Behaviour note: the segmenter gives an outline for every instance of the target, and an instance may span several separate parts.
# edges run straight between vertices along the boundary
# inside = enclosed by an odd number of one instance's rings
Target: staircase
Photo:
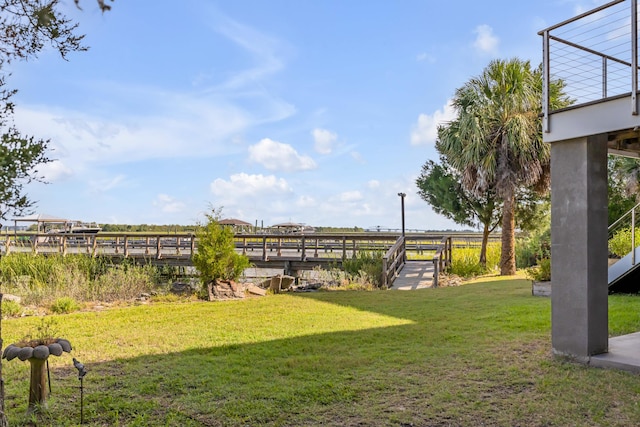
[[[611,253],[612,244],[615,237],[617,241],[622,233],[629,236],[628,253],[623,257],[610,265],[608,271],[608,281],[609,293],[633,293],[640,292],[640,242],[635,241],[635,232],[638,226],[636,215],[639,212],[640,204],[638,204],[616,221],[609,228],[609,247]]]

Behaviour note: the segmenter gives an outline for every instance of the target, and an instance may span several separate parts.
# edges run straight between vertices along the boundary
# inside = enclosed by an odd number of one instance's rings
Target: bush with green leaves
[[[618,230],[609,241],[609,252],[614,255],[619,257],[623,257],[632,251],[631,227],[628,227]],[[640,245],[640,228],[635,228],[635,243],[636,247]]]
[[[18,302],[11,300],[2,300],[1,307],[2,315],[4,318],[9,317],[16,317],[20,316],[23,312],[23,308]]]
[[[539,261],[537,265],[530,267],[526,269],[525,273],[527,277],[534,281],[551,281],[551,262],[550,258],[544,258]]]
[[[516,264],[518,268],[524,268],[533,266],[539,263],[540,260],[550,258],[551,254],[551,234],[550,223],[537,230],[535,230],[523,236],[519,236],[516,242]]]
[[[251,264],[246,256],[239,254],[235,251],[234,236],[232,229],[219,224],[220,216],[220,210],[212,209],[211,213],[206,214],[207,222],[201,225],[196,232],[197,244],[197,252],[193,255],[192,260],[193,264],[200,274],[201,281],[205,285],[217,279],[222,280],[236,280],[241,276],[245,269],[249,268]]]
[[[60,314],[65,314],[73,312],[79,310],[80,306],[75,299],[68,297],[63,297],[57,299],[51,306],[50,308],[53,313]]]

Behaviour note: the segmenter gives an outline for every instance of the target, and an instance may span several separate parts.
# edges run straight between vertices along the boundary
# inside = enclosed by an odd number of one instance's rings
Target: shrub
[[[550,258],[551,254],[551,236],[550,225],[540,230],[535,231],[524,237],[518,237],[516,244],[516,264],[518,268],[524,268],[533,266],[539,263],[540,260]]]
[[[528,278],[535,281],[551,281],[551,260],[548,258],[544,258],[539,261],[538,265],[531,267],[526,269],[525,273]]]
[[[199,272],[204,285],[216,279],[229,280],[235,280],[241,276],[245,269],[250,268],[250,263],[248,257],[235,252],[234,235],[232,230],[219,224],[220,211],[213,209],[210,214],[206,214],[207,222],[199,227],[196,233],[197,241],[197,252],[193,255],[192,260],[195,267]]]
[[[20,316],[23,312],[23,307],[17,302],[8,300],[4,301],[3,299],[1,308],[3,317],[16,317]]]
[[[631,226],[623,229],[618,230],[609,241],[609,251],[614,255],[619,257],[623,257],[627,255],[632,250],[631,233]],[[635,242],[636,246],[640,246],[640,228],[635,228]]]
[[[79,310],[80,306],[75,299],[68,297],[63,297],[57,299],[51,306],[50,308],[53,313],[60,314],[66,314],[75,311]]]

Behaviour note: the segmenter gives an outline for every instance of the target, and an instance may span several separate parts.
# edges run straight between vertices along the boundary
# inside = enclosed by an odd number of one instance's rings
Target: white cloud
[[[450,100],[443,107],[442,109],[435,111],[432,115],[424,114],[419,115],[417,124],[414,127],[411,133],[411,145],[423,145],[436,143],[437,135],[437,130],[438,126],[452,120],[456,117],[456,112]]]
[[[160,208],[161,211],[165,213],[175,213],[182,212],[185,207],[184,203],[176,200],[169,196],[165,194],[158,194],[156,198],[153,202],[153,206]]]
[[[377,180],[370,180],[367,184],[368,188],[372,189],[376,189],[380,187],[380,182]]]
[[[122,187],[125,182],[125,175],[117,175],[116,177],[97,180],[92,180],[88,182],[89,187],[89,191],[94,194],[100,193],[104,193],[112,190],[116,188]]]
[[[316,201],[313,197],[309,196],[300,196],[296,201],[295,203],[297,207],[302,208],[311,208],[315,206],[316,206],[317,202]]]
[[[313,137],[315,142],[315,149],[318,153],[323,154],[329,154],[333,151],[333,146],[337,139],[337,134],[325,129],[316,128],[312,132]]]
[[[279,54],[285,47],[281,41],[240,23],[229,18],[224,18],[222,23],[217,27],[217,31],[232,41],[254,57],[256,65],[252,68],[237,73],[217,89],[236,89],[257,83],[268,76],[277,72],[283,69],[284,64]]]
[[[84,93],[88,106],[62,107],[64,99],[48,105],[28,105],[21,102],[16,109],[15,120],[19,129],[26,129],[38,138],[51,139],[58,158],[77,171],[84,168],[90,169],[95,164],[113,164],[161,158],[226,155],[242,151],[241,135],[254,126],[282,120],[295,114],[296,107],[266,90],[268,80],[284,69],[284,53],[288,48],[286,43],[225,17],[221,17],[212,23],[214,30],[233,43],[232,49],[249,56],[248,68],[223,73],[200,72],[195,89],[176,91],[136,84],[129,85],[106,81],[76,81],[69,89]]]
[[[353,159],[357,162],[362,164],[366,163],[364,158],[360,152],[356,151],[351,151],[350,154]]]
[[[488,25],[478,25],[474,31],[476,38],[473,45],[480,53],[493,54],[497,54],[497,49],[499,42],[499,38],[494,35],[492,27]]]
[[[209,103],[205,100],[175,94],[164,96],[156,93],[155,102],[153,93],[148,93],[149,102],[154,104],[153,108],[142,113],[115,110],[117,115],[121,113],[122,117],[107,117],[84,112],[41,106],[16,109],[16,123],[19,128],[29,129],[31,133],[40,138],[50,139],[57,158],[78,168],[87,167],[91,164],[113,164],[150,159],[225,154],[241,149],[228,143],[231,138],[251,126],[253,119],[246,112],[231,105]]]
[[[282,143],[265,138],[258,143],[249,147],[249,157],[251,161],[258,163],[270,170],[284,171],[288,172],[302,170],[308,170],[316,168],[316,163],[311,157],[304,155],[300,155],[291,145]]]
[[[285,179],[276,177],[272,175],[265,176],[261,174],[254,174],[239,173],[230,176],[229,181],[219,178],[214,180],[210,185],[211,192],[215,195],[231,200],[235,200],[250,196],[259,196],[267,194],[280,193],[287,193],[291,192],[291,188]]]
[[[63,180],[72,176],[73,176],[73,171],[62,162],[57,160],[52,161],[52,162],[40,165],[36,167],[39,175],[43,177],[45,181],[51,183]]]
[[[336,197],[332,198],[334,200],[343,203],[351,203],[360,201],[364,199],[363,194],[359,191],[346,191],[348,192],[343,192],[337,195]]]

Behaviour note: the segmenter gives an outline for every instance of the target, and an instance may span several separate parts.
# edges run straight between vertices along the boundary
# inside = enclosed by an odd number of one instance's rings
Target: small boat
[[[74,234],[95,234],[102,230],[96,223],[72,222],[71,222],[68,226],[68,232]]]

